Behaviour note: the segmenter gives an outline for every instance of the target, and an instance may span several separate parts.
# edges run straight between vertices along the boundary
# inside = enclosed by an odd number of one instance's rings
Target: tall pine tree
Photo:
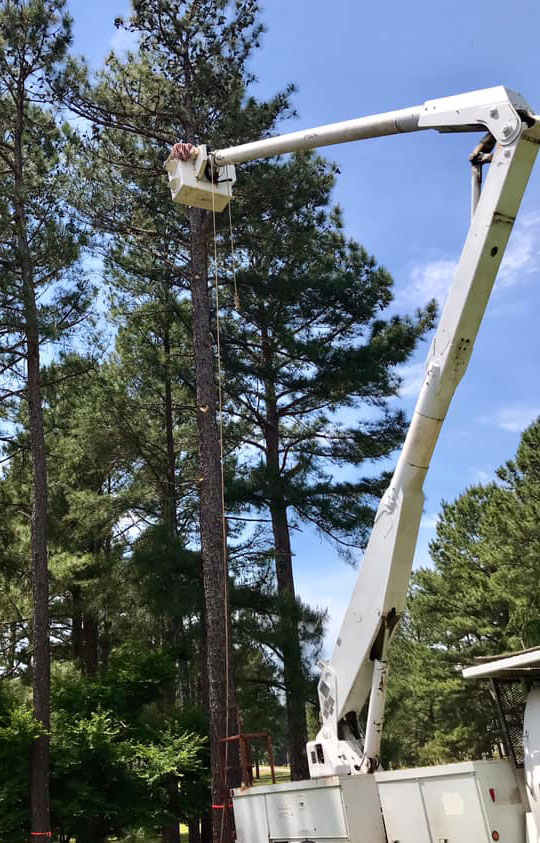
[[[43,732],[33,743],[31,771],[32,835],[44,834],[50,831],[49,782],[50,660],[46,521],[47,517],[47,467],[43,420],[40,360],[42,343],[64,336],[78,321],[86,303],[85,283],[73,277],[80,247],[66,204],[70,149],[68,133],[59,125],[54,112],[54,81],[64,64],[71,36],[70,20],[65,11],[65,0],[7,0],[0,10],[0,83],[2,140],[0,146],[2,164],[1,239],[2,278],[0,292],[3,345],[9,379],[7,394],[24,396],[27,404],[29,439],[33,471],[31,533],[33,596],[33,693],[35,717]],[[22,385],[16,386],[17,375],[21,377]]]
[[[96,127],[95,151],[102,175],[112,171],[109,198],[98,212],[104,229],[128,235],[127,249],[154,255],[157,264],[176,269],[173,285],[190,291],[199,461],[200,530],[207,633],[207,655],[212,754],[213,804],[223,803],[222,770],[219,741],[237,729],[230,656],[230,637],[227,631],[227,562],[224,544],[215,360],[215,330],[208,260],[212,231],[211,214],[192,208],[187,213],[171,206],[162,166],[171,145],[179,140],[228,143],[268,133],[288,108],[288,91],[262,104],[247,95],[252,76],[247,65],[261,34],[256,0],[231,4],[226,0],[135,0],[128,26],[139,38],[139,53],[122,62],[112,57],[96,88],[88,91],[77,70],[62,81],[63,100],[76,112],[93,121]],[[222,816],[217,810],[214,817],[214,841],[220,840]],[[129,215],[134,199],[137,203],[134,215]]]
[[[395,395],[399,382],[395,366],[407,360],[433,321],[433,304],[411,317],[387,316],[392,300],[392,277],[357,243],[345,237],[339,209],[330,206],[334,170],[325,160],[306,153],[277,164],[265,162],[252,168],[237,215],[235,241],[240,262],[237,273],[240,309],[227,320],[223,341],[229,413],[236,418],[249,455],[231,485],[232,502],[268,513],[272,526],[280,618],[280,639],[286,690],[291,775],[294,780],[309,777],[306,755],[306,687],[298,629],[299,612],[295,596],[290,519],[312,524],[344,548],[361,547],[373,519],[373,507],[384,483],[377,475],[357,478],[358,470],[392,453],[404,435],[403,413],[390,411],[386,400]],[[333,474],[348,474],[351,479],[336,479]]]

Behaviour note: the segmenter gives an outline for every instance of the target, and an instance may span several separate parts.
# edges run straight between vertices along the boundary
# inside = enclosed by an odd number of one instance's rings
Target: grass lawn
[[[268,785],[272,783],[271,778],[270,768],[266,766],[260,765],[260,779],[254,779],[254,786],[264,785]],[[290,780],[290,771],[288,766],[276,766],[275,769],[276,779],[276,783],[288,781]]]

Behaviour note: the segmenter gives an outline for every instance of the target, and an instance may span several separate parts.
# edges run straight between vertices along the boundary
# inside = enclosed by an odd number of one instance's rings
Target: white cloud
[[[530,276],[540,272],[540,212],[529,212],[518,218],[509,242],[508,247],[500,268],[498,278],[498,285],[503,288],[515,286],[524,280],[526,276]]]
[[[420,525],[420,529],[432,530],[436,528],[438,522],[439,516],[437,513],[424,513],[422,517]]]
[[[409,274],[410,282],[398,297],[405,303],[417,306],[423,306],[434,297],[441,304],[445,299],[453,279],[457,263],[454,259],[446,258],[441,258],[435,260],[419,263],[412,267]]]
[[[502,430],[513,433],[522,433],[534,420],[540,416],[540,403],[523,403],[517,402],[500,408],[494,413],[488,416],[482,416],[478,419],[481,423],[494,425]]]
[[[473,482],[483,485],[486,485],[494,480],[494,476],[493,473],[481,468],[473,468],[472,470]]]
[[[402,384],[399,390],[398,397],[402,399],[410,397],[416,397],[419,393],[424,379],[425,369],[425,363],[422,362],[401,365],[397,371],[402,380]]]
[[[514,433],[520,433],[534,421],[540,414],[540,404],[526,404],[520,403],[500,408],[495,415],[495,421],[498,427],[506,431]]]
[[[496,288],[501,289],[512,287],[525,282],[532,276],[540,273],[540,211],[531,211],[518,217],[497,277]],[[435,298],[440,304],[444,303],[455,273],[457,263],[456,259],[447,256],[414,264],[409,271],[409,282],[405,289],[397,293],[398,304],[420,306]]]

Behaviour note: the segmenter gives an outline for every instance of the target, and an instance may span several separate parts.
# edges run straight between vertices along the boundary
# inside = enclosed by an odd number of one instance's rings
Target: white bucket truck
[[[234,791],[233,800],[238,843],[513,843],[540,843],[540,690],[537,684],[540,650],[512,656],[520,665],[498,662],[465,671],[471,677],[481,674],[502,681],[505,670],[526,672],[518,678],[528,691],[525,716],[525,776],[510,758],[400,771],[378,772],[388,670],[387,657],[389,642],[403,612],[424,501],[423,484],[452,396],[468,365],[477,333],[539,148],[540,120],[521,96],[502,86],[429,101],[423,105],[286,134],[209,153],[206,148],[179,144],[166,163],[173,200],[216,211],[224,209],[232,197],[236,164],[279,154],[376,137],[431,129],[441,132],[487,132],[472,153],[472,213],[470,227],[444,309],[427,358],[424,378],[410,427],[391,482],[380,503],[368,545],[332,657],[323,667],[318,689],[322,725],[316,739],[307,745],[311,780]],[[367,702],[367,718],[358,722]],[[483,166],[490,165],[483,185]]]

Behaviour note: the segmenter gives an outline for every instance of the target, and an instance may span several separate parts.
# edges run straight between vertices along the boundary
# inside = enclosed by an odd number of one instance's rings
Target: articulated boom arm
[[[520,135],[507,145],[497,144],[484,188],[480,196],[435,337],[428,354],[424,379],[407,436],[391,483],[381,501],[353,594],[330,662],[324,667],[319,686],[323,725],[317,741],[344,744],[333,763],[342,771],[340,760],[354,773],[377,765],[382,725],[387,668],[386,649],[397,620],[403,611],[424,501],[423,484],[438,437],[454,392],[467,367],[475,340],[538,149],[540,133],[536,126],[531,129],[523,127]],[[339,723],[360,712],[369,696],[370,702],[367,718],[365,739],[359,761],[351,756],[355,730],[344,728],[348,741],[339,741]],[[312,773],[321,765],[314,761]],[[317,748],[310,748],[317,758]],[[348,760],[338,758],[344,753]]]
[[[442,316],[428,355],[424,380],[403,448],[390,485],[382,499],[354,589],[332,657],[323,668],[319,686],[322,727],[315,741],[308,743],[308,758],[312,777],[372,772],[378,764],[387,677],[387,648],[394,629],[403,612],[424,501],[423,484],[452,396],[468,365],[473,346],[537,153],[540,140],[539,121],[519,95],[500,87],[427,102],[410,109],[334,124],[218,151],[209,156],[211,174],[218,172],[211,182],[194,184],[202,192],[201,207],[216,207],[215,196],[218,189],[225,204],[231,197],[235,163],[347,141],[428,129],[443,131],[476,131],[487,128],[496,145],[483,191],[476,198],[471,225]],[[191,176],[190,166],[201,174],[205,153],[195,149],[190,160],[166,162],[174,199],[185,202],[180,193]],[[357,717],[369,699],[364,737],[358,731]],[[195,193],[190,181],[190,204],[197,204]],[[211,206],[208,201],[208,190],[214,194]]]

